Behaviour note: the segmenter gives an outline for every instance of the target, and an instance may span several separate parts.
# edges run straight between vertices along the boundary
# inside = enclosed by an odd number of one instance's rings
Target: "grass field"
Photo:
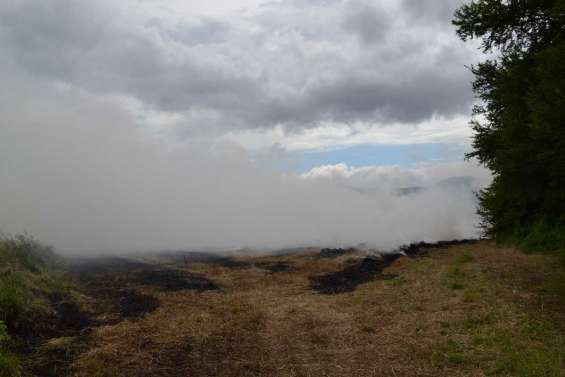
[[[98,322],[92,329],[84,350],[72,360],[71,375],[79,377],[134,376],[402,376],[565,376],[565,268],[546,256],[528,255],[484,241],[474,244],[435,249],[420,257],[402,257],[351,292],[336,294],[320,294],[313,291],[311,278],[340,270],[360,262],[366,256],[355,252],[332,258],[319,258],[315,248],[293,255],[270,257],[239,257],[228,263],[174,263],[165,267],[178,269],[195,279],[208,279],[212,285],[198,283],[196,287],[152,284],[161,274],[152,274],[152,280],[135,279],[121,271],[84,281],[86,292],[82,303]],[[100,310],[100,298],[113,296],[100,293],[101,286],[129,293],[118,300],[122,303],[137,303],[138,315],[126,316],[112,315],[112,309]],[[138,300],[128,296],[135,290]]]

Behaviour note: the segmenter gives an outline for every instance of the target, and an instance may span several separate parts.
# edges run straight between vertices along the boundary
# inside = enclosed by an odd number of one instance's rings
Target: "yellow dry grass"
[[[140,288],[160,299],[160,308],[141,319],[95,329],[90,348],[74,364],[75,377],[146,376],[390,376],[437,376],[538,375],[533,374],[512,374],[513,366],[504,364],[507,344],[492,334],[521,333],[532,318],[550,322],[552,333],[563,334],[558,324],[563,317],[562,300],[546,292],[547,283],[558,271],[545,257],[522,254],[512,249],[498,247],[488,241],[473,245],[463,245],[433,251],[425,258],[400,258],[383,272],[399,276],[391,280],[376,279],[358,287],[354,292],[336,295],[318,295],[310,289],[308,277],[340,269],[353,256],[345,256],[334,259],[316,259],[309,254],[275,257],[245,257],[245,261],[284,261],[293,265],[296,271],[271,274],[259,269],[231,269],[219,266],[200,264],[190,266],[190,271],[204,275],[220,285],[222,290],[198,293],[193,291],[162,292],[146,287]]]

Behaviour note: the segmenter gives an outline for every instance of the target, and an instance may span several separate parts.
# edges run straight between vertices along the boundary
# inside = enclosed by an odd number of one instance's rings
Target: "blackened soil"
[[[219,289],[216,284],[204,277],[186,273],[176,270],[162,268],[164,269],[148,269],[136,272],[132,274],[132,280],[140,284],[154,286],[159,288],[164,291],[194,290],[201,291]]]
[[[163,291],[196,290],[201,291],[218,289],[217,285],[204,277],[187,273],[179,270],[163,267],[158,265],[140,262],[125,258],[96,258],[77,261],[71,265],[71,271],[82,281],[88,283],[88,282],[105,281],[111,285],[122,286],[132,283],[156,287]]]
[[[50,337],[61,336],[66,336],[75,334],[92,325],[92,322],[85,312],[81,310],[77,302],[67,295],[59,294],[54,294],[49,297],[51,306],[54,310],[55,317],[53,323],[54,333],[50,335]]]
[[[451,246],[470,244],[476,243],[480,240],[474,239],[464,239],[462,240],[441,241],[434,243],[420,242],[402,246],[399,248],[399,252],[401,252],[408,256],[418,256],[426,254],[426,249],[434,249],[445,248]]]
[[[430,249],[438,249],[458,245],[472,244],[478,242],[478,240],[471,239],[443,241],[435,243],[420,242],[402,246],[395,252],[383,254],[379,258],[368,257],[359,262],[347,267],[342,270],[325,275],[310,277],[311,286],[314,291],[323,294],[336,294],[354,291],[357,286],[371,280],[385,268],[403,255],[410,257],[414,257],[425,256]],[[355,249],[321,249],[320,257],[332,258],[352,252]],[[386,280],[398,278],[394,275],[381,275],[381,278]]]
[[[290,263],[286,262],[262,262],[260,263],[256,263],[255,265],[260,268],[266,270],[270,271],[272,273],[288,272],[292,272],[296,270],[295,269]]]
[[[231,269],[243,269],[250,268],[254,265],[252,263],[241,261],[225,257],[227,258],[219,258],[213,261],[207,263],[212,264]]]
[[[95,300],[96,304],[89,314],[92,316],[94,325],[105,325],[114,324],[126,319],[137,319],[155,310],[159,307],[159,302],[155,297],[140,292],[134,289],[120,287],[109,285],[102,287],[85,285],[83,289],[86,294]]]
[[[147,313],[154,311],[159,307],[159,302],[155,297],[141,293],[132,289],[127,289],[120,291],[114,303],[116,311],[124,318],[134,318],[142,316]]]
[[[394,260],[401,256],[399,254],[391,254],[381,258],[375,258],[369,257],[362,259],[358,262],[342,270],[325,275],[310,277],[311,286],[313,290],[321,294],[337,294],[354,291],[358,285],[362,284],[371,280]]]
[[[159,308],[159,300],[151,295],[141,292],[140,288],[145,286],[157,288],[162,291],[196,290],[201,291],[218,289],[217,285],[204,277],[155,264],[146,263],[126,258],[92,258],[73,261],[70,266],[70,271],[77,279],[82,287],[82,291],[96,302],[91,309],[90,316],[96,319],[96,324],[113,324],[125,319],[136,319]]]
[[[346,249],[342,248],[325,248],[320,250],[319,257],[322,258],[334,258],[351,253],[355,251],[355,249],[351,248]]]
[[[91,277],[97,275],[113,275],[154,268],[154,266],[150,264],[137,261],[129,258],[113,257],[98,257],[96,258],[88,258],[71,260],[69,268],[71,272],[81,277]]]
[[[25,370],[31,372],[33,376],[50,377],[59,377],[67,375],[69,366],[82,348],[89,340],[90,329],[94,322],[80,307],[74,298],[69,293],[53,293],[44,297],[49,306],[49,310],[43,315],[21,324],[12,334],[18,340],[16,344],[17,350],[23,357],[23,365]],[[80,339],[63,348],[54,347],[43,350],[42,345],[52,339],[60,339],[58,338]]]
[[[231,269],[248,268],[252,267],[252,263],[236,260],[232,258],[211,253],[201,252],[167,251],[169,252],[161,252],[156,255],[160,258],[175,264],[184,264],[185,266],[189,266],[194,263],[198,263],[216,265]]]

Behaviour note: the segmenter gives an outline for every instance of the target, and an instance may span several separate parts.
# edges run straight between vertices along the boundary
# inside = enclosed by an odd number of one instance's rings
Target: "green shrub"
[[[11,339],[7,331],[7,327],[3,321],[0,321],[0,377],[16,377],[21,376],[21,368],[19,360],[10,350]]]
[[[43,245],[27,235],[18,235],[14,236],[0,236],[0,319],[5,324],[12,335],[27,336],[36,335],[41,333],[52,325],[50,318],[55,314],[50,304],[51,298],[57,296],[69,296],[71,289],[70,284],[64,274],[56,269],[60,264],[51,247]]]
[[[48,267],[53,267],[58,263],[58,259],[51,246],[45,245],[37,241],[29,235],[24,234],[12,236],[0,235],[0,267],[14,267],[27,270],[34,273],[38,273]]]
[[[30,304],[30,293],[25,284],[25,283],[19,274],[13,272],[1,277],[0,278],[0,320],[12,326],[23,316]]]
[[[524,249],[529,252],[555,254],[565,257],[565,227],[553,227],[543,223],[538,223],[527,232],[517,232],[514,237],[515,242]]]

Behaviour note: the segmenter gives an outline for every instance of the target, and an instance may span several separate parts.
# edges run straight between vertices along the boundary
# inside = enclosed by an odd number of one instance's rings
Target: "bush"
[[[59,263],[58,259],[55,254],[52,247],[38,242],[32,237],[25,234],[12,236],[0,236],[0,267],[13,267],[27,270],[33,273],[38,273],[49,267],[53,267]]]
[[[53,319],[55,312],[52,303],[53,297],[66,297],[70,295],[72,287],[64,273],[56,269],[60,264],[51,247],[41,244],[28,235],[16,235],[18,236],[0,237],[0,319],[7,327],[10,334],[16,338],[36,336],[41,334],[53,327]]]
[[[10,273],[0,278],[0,320],[8,324],[12,327],[23,315],[29,305],[30,297],[30,292],[26,289],[24,281],[15,273]]]
[[[21,368],[19,360],[14,354],[10,351],[11,339],[7,332],[7,327],[3,321],[0,321],[0,377],[16,377],[21,376]]]
[[[556,255],[560,257],[565,263],[565,227],[561,226],[550,226],[542,222],[537,223],[529,229],[524,229],[520,231],[516,231],[511,237],[501,238],[501,241],[516,244],[526,252],[547,254]]]

